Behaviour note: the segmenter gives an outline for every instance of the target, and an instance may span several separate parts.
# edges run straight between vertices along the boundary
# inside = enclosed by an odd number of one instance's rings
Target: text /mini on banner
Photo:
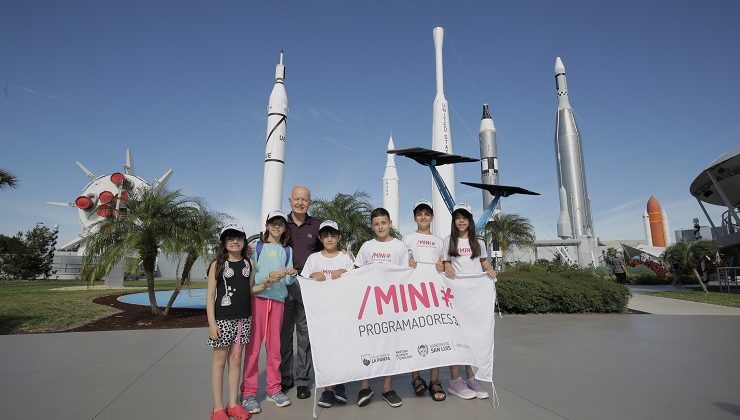
[[[387,264],[373,264],[346,273],[339,279],[320,282],[299,277],[308,324],[317,387],[455,364],[471,365],[477,368],[476,378],[492,382],[495,285],[485,274],[461,274],[451,280],[437,272],[433,265],[421,264],[415,269]]]

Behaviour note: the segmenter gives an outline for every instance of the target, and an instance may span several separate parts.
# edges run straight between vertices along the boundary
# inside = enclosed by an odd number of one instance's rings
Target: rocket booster
[[[646,210],[644,214],[648,244],[652,246],[661,247],[668,247],[670,235],[668,234],[666,213],[662,209],[657,199],[653,195],[648,199]]]
[[[448,105],[444,95],[443,62],[442,50],[443,46],[444,31],[443,27],[434,27],[433,36],[435,49],[436,79],[436,94],[433,105],[432,149],[444,153],[453,154]],[[450,233],[451,215],[433,180],[432,182],[432,200],[434,212],[433,227],[433,233],[438,236],[443,237]],[[437,168],[454,201],[455,193],[455,178],[453,165],[442,165]]]
[[[561,186],[559,190],[560,212],[557,224],[558,235],[562,238],[566,238],[569,236],[564,236],[561,232],[567,233],[572,231],[570,219],[567,205],[568,201],[566,192],[564,187]]]
[[[499,184],[499,174],[497,154],[496,131],[493,120],[490,114],[488,104],[484,104],[482,117],[480,122],[479,137],[481,164],[481,183],[486,184],[495,185]],[[492,193],[482,189],[483,197],[483,208],[486,209],[493,199]],[[496,205],[496,209],[500,210],[500,203]]]
[[[556,162],[561,205],[561,210],[558,220],[558,236],[562,238],[571,238],[594,237],[591,213],[590,199],[587,193],[585,171],[580,134],[577,127],[571,106],[569,102],[565,69],[560,57],[556,57],[555,76],[558,104],[555,139]]]
[[[288,100],[284,84],[285,78],[285,67],[283,63],[283,51],[280,55],[280,62],[276,65],[275,82],[269,98],[266,137],[263,184],[261,208],[261,223],[265,222],[269,213],[276,209],[282,209],[284,171],[288,108]]]
[[[399,179],[395,163],[395,154],[387,154],[387,160],[383,180],[383,206],[389,213],[394,227],[400,231],[400,222],[399,213],[400,207],[399,184]],[[395,148],[392,137],[391,135],[387,146],[387,150],[394,150]]]

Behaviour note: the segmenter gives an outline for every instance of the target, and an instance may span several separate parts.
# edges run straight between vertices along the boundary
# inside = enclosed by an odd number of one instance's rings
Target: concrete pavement
[[[657,316],[637,314],[612,315],[510,315],[496,321],[496,387],[501,405],[493,409],[490,400],[463,401],[449,394],[447,402],[435,403],[428,397],[416,397],[410,388],[408,375],[394,376],[394,386],[404,400],[402,408],[391,408],[376,396],[368,407],[359,408],[352,404],[320,411],[320,419],[482,419],[737,419],[740,414],[740,369],[740,316]],[[0,336],[0,418],[5,420],[43,418],[79,420],[84,419],[206,419],[210,408],[210,351],[205,344],[207,329],[124,331]],[[263,412],[254,419],[311,419],[313,400],[296,400],[294,389],[288,393],[294,405],[282,409],[263,402]],[[348,385],[350,401],[355,400],[358,384]],[[383,385],[379,379],[370,383],[377,392]],[[442,369],[442,379],[449,379],[448,369]]]

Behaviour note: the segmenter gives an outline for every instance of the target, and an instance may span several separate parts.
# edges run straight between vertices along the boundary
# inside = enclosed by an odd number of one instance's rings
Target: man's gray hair
[[[311,192],[309,188],[303,185],[296,185],[291,189],[291,193],[290,197],[292,198],[295,191],[295,190],[300,189],[305,189],[308,193],[308,198],[310,202],[311,198]]]

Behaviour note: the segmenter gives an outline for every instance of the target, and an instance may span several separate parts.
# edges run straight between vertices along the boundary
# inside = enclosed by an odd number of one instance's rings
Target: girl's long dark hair
[[[458,215],[466,218],[469,223],[467,231],[468,235],[468,238],[472,253],[470,259],[478,258],[481,254],[481,249],[477,239],[475,228],[475,223],[471,215],[465,211],[456,210],[452,214],[451,231],[448,252],[449,256],[459,257],[460,255],[458,251],[458,230],[455,224],[455,220]]]
[[[290,238],[290,230],[288,229],[287,222],[284,221],[285,225],[285,229],[283,233],[280,238],[280,242],[282,246],[287,246]],[[261,239],[264,243],[268,243],[269,233],[269,229],[268,225],[270,222],[268,221],[265,226],[265,230],[262,235]]]
[[[216,263],[215,267],[216,279],[217,279],[221,276],[224,265],[229,255],[228,251],[226,247],[226,243],[225,239],[220,241],[219,249],[218,250],[216,256],[213,261],[217,262]],[[245,237],[245,242],[240,254],[243,259],[246,260],[251,272],[252,268],[251,259],[247,256],[248,248]],[[211,266],[209,263],[209,268]]]

